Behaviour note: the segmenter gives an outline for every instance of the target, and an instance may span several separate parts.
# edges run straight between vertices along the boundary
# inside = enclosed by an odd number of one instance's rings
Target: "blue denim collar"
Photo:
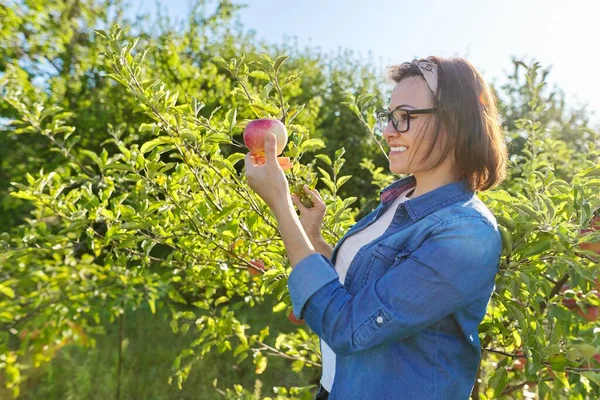
[[[445,206],[456,202],[462,199],[466,199],[473,196],[474,192],[469,187],[467,178],[459,181],[448,184],[431,191],[413,199],[409,199],[403,203],[407,210],[409,215],[413,220],[417,220],[426,216]],[[416,186],[416,179],[413,174],[392,183],[380,191],[380,201],[385,206],[393,201],[402,193],[407,190]]]

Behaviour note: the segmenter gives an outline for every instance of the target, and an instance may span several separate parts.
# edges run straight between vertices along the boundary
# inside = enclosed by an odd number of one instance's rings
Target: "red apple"
[[[260,259],[256,260],[253,260],[249,261],[254,267],[247,266],[247,270],[249,271],[250,275],[260,275],[265,272],[265,267],[264,262]]]
[[[579,307],[575,311],[578,315],[582,317],[588,321],[594,321],[598,320],[599,314],[599,307],[595,306],[584,306],[585,310],[581,310]]]
[[[577,308],[576,300],[574,299],[562,299],[562,303],[566,308],[570,309]]]
[[[300,325],[304,324],[304,320],[303,319],[299,319],[294,316],[293,311],[290,311],[289,315],[288,313],[288,317],[289,321],[296,325]]]
[[[523,371],[527,362],[527,358],[517,357],[514,361],[512,366],[513,370],[516,370]],[[515,353],[520,356],[522,356],[525,354],[521,351],[519,351]]]
[[[589,321],[594,321],[598,320],[600,307],[590,305],[586,304],[583,305],[583,311],[577,304],[576,299],[572,298],[562,298],[562,304],[572,312]],[[568,285],[564,285],[560,291],[561,295],[565,290],[571,289]],[[582,291],[579,291],[577,296],[582,297]],[[596,283],[598,284],[598,279],[596,279]]]
[[[287,143],[288,137],[287,131],[284,124],[280,121],[276,119],[257,119],[248,123],[243,132],[243,139],[245,144],[251,152],[256,156],[265,156],[264,142],[267,134],[274,133],[277,139],[277,148],[276,154],[280,155]]]
[[[571,311],[573,308],[577,308],[576,299],[572,298],[563,298],[562,300],[562,304]],[[568,284],[564,284],[560,290],[560,292],[562,295],[565,291],[570,289],[570,287]],[[581,295],[582,293],[580,290],[579,294]]]
[[[589,226],[585,229],[580,230],[579,233],[582,235],[592,232],[600,230],[600,216],[596,216],[596,217],[592,219]],[[587,243],[581,243],[579,246],[581,249],[593,251],[600,254],[600,242],[593,243],[589,242]]]

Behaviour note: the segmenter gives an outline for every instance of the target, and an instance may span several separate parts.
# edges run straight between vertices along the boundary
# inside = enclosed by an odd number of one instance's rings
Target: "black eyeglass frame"
[[[412,114],[425,114],[432,113],[436,112],[438,108],[436,107],[428,109],[413,110],[409,109],[405,109],[400,106],[391,111],[385,110],[381,110],[376,112],[375,117],[376,115],[376,125],[379,121],[379,116],[383,114],[387,116],[387,124],[392,120],[392,125],[395,130],[400,133],[404,133],[410,129],[410,122]],[[398,121],[392,117],[392,114],[399,109],[407,113],[407,128],[403,131],[398,130]]]

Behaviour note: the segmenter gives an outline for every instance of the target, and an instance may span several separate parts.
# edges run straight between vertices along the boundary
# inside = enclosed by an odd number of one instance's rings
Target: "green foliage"
[[[169,382],[180,388],[203,359],[228,352],[237,364],[251,361],[255,374],[264,375],[275,359],[288,361],[294,375],[320,367],[319,339],[303,326],[292,332],[275,331],[269,326],[254,326],[245,319],[254,307],[273,302],[272,313],[283,316],[291,307],[286,284],[290,268],[274,219],[266,205],[247,187],[241,161],[246,151],[238,138],[248,121],[266,116],[284,121],[291,137],[283,155],[291,158],[294,167],[286,172],[291,183],[318,186],[328,208],[322,236],[331,244],[377,203],[375,193],[396,179],[385,172],[387,163],[382,141],[373,134],[373,110],[382,104],[381,85],[370,68],[346,55],[330,61],[328,74],[317,55],[258,45],[250,37],[220,32],[238,7],[224,1],[208,16],[201,0],[192,9],[189,25],[181,34],[166,26],[157,34],[146,33],[139,25],[113,25],[104,2],[61,2],[23,3],[14,9],[0,8],[7,22],[0,29],[0,43],[17,43],[25,32],[28,46],[0,46],[1,175],[9,196],[0,196],[5,231],[0,237],[2,278],[0,289],[0,368],[6,387],[16,396],[30,366],[48,364],[62,345],[95,346],[95,338],[125,314],[146,307],[154,314],[167,315],[171,333],[192,338],[173,358]],[[597,290],[598,254],[581,246],[600,241],[599,232],[579,233],[599,214],[599,136],[581,120],[568,117],[563,105],[544,95],[546,73],[539,77],[539,64],[514,63],[525,70],[525,84],[521,84],[515,70],[514,81],[504,88],[514,102],[501,101],[511,153],[510,177],[496,190],[480,194],[499,220],[504,250],[495,293],[479,334],[484,352],[475,394],[479,399],[522,398],[525,383],[543,398],[568,391],[574,395],[599,397],[597,321],[584,318],[583,310],[600,306]],[[253,388],[213,386],[227,398],[261,398],[264,391],[258,379]],[[310,398],[310,385],[293,388],[279,387],[275,398]],[[40,60],[46,60],[56,71],[41,82]],[[264,261],[265,274],[250,275],[254,260]],[[61,26],[43,15],[51,12],[61,16]],[[515,368],[514,358],[527,358],[525,369]],[[563,301],[574,300],[579,313]]]
[[[236,144],[230,133],[237,128],[237,111],[230,110],[218,117],[215,109],[207,118],[200,113],[205,106],[193,96],[184,102],[161,81],[147,79],[143,61],[147,52],[136,52],[136,41],[120,43],[121,29],[116,26],[109,32],[97,31],[106,43],[106,65],[115,81],[122,84],[151,122],[139,124],[139,132],[150,136],[143,143],[135,143],[137,136],[124,134],[124,127],[108,125],[110,137],[103,141],[100,154],[79,146],[72,127],[65,125],[63,109],[34,103],[31,108],[19,96],[19,89],[6,83],[4,100],[18,111],[18,118],[10,122],[13,130],[43,135],[59,150],[67,161],[55,171],[27,175],[27,184],[14,183],[13,197],[28,201],[34,208],[26,223],[13,235],[7,235],[1,260],[10,279],[3,287],[3,293],[19,293],[2,301],[5,328],[14,334],[38,329],[45,335],[21,341],[18,348],[11,348],[6,340],[2,351],[14,360],[30,351],[41,362],[49,360],[40,344],[71,331],[76,320],[78,329],[89,330],[107,323],[99,310],[108,310],[108,323],[128,309],[135,309],[147,303],[152,311],[163,307],[172,311],[170,326],[174,333],[195,332],[196,339],[174,359],[172,380],[180,387],[194,365],[210,351],[233,351],[240,362],[251,354],[259,375],[267,366],[267,353],[296,360],[292,368],[298,373],[306,366],[319,366],[318,341],[304,331],[276,337],[273,347],[265,343],[269,329],[250,335],[245,332],[250,327],[240,322],[235,314],[264,300],[267,294],[290,305],[285,281],[290,269],[274,221],[267,207],[249,189],[242,174],[233,167],[244,153],[223,154],[220,146]],[[319,139],[308,139],[309,131],[301,125],[289,124],[301,110],[296,111],[281,97],[282,89],[277,81],[284,57],[261,67],[274,73],[273,95],[248,83],[249,67],[242,58],[232,60],[227,66],[258,116],[268,112],[286,115],[291,139],[287,154],[294,162],[290,178],[316,182],[317,176],[299,161],[304,153],[324,146]],[[326,222],[330,236],[339,237],[353,222],[351,212],[346,212],[351,201],[342,201],[334,192],[348,178],[321,177],[334,191],[322,193],[331,213]],[[249,277],[250,260],[262,257],[270,270],[259,279]],[[9,376],[11,365],[4,365],[10,387],[18,388],[19,376]],[[344,162],[341,150],[333,162],[334,175],[338,175]],[[198,311],[178,311],[177,304],[193,305]]]

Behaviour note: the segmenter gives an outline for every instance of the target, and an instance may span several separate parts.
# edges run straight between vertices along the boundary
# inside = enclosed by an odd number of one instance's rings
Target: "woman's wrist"
[[[320,233],[315,237],[311,238],[310,236],[309,239],[315,250],[316,251],[322,254],[326,257],[330,259],[332,258],[333,251],[333,247],[327,243]]]
[[[324,241],[324,239],[320,231],[318,232],[306,232],[307,236],[312,243],[314,244],[315,242]]]

